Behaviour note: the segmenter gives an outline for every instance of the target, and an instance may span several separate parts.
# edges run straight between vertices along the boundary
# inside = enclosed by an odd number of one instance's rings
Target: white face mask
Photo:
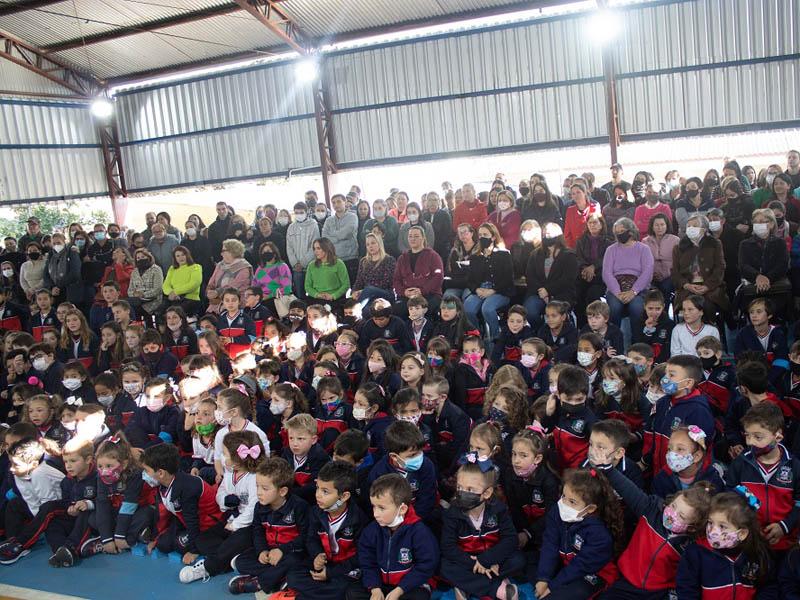
[[[65,388],[71,391],[73,391],[81,387],[82,381],[77,378],[67,378],[62,381]]]
[[[594,354],[587,352],[577,352],[577,359],[579,364],[584,367],[590,366],[594,359]]]
[[[225,416],[225,411],[218,409],[214,411],[214,415],[216,422],[223,426],[227,426],[231,423],[231,419]]]
[[[129,382],[127,383],[123,383],[123,388],[125,392],[132,396],[138,395],[141,390],[141,384],[136,382]]]
[[[712,232],[717,232],[721,230],[722,228],[722,222],[720,221],[709,221],[709,230]]]
[[[286,402],[278,402],[272,401],[269,406],[270,412],[274,415],[278,415],[283,413],[286,409],[288,405]]]
[[[305,221],[307,217],[307,213],[295,213],[295,221],[301,223]]]
[[[413,214],[407,214],[408,220],[411,223],[417,223],[419,219],[419,215],[415,213],[411,213]]]
[[[753,223],[753,231],[756,236],[762,239],[766,239],[769,234],[769,224],[765,223]]]
[[[580,511],[565,504],[564,499],[560,498],[557,503],[560,517],[563,522],[570,523],[574,523],[582,521],[584,517],[580,515]]]
[[[508,202],[498,202],[498,207],[501,211],[505,211],[510,209],[512,205]]]
[[[686,228],[686,232],[687,236],[690,240],[695,241],[699,240],[702,236],[703,232],[702,228],[693,226],[691,226]]]
[[[105,407],[107,407],[111,405],[114,399],[113,395],[102,396],[98,395],[97,398],[98,402]]]
[[[388,527],[393,528],[399,527],[403,522],[405,517],[405,515],[401,515],[398,507],[398,513],[393,520],[388,526]]]
[[[286,226],[289,222],[289,218],[284,216],[277,218],[277,222],[282,226]]]
[[[14,271],[11,269],[3,269],[2,272],[3,276],[7,277],[8,278],[12,277],[14,275]]]
[[[379,209],[377,208],[373,210],[373,216],[377,218],[381,218],[385,216],[386,212],[385,209]]]
[[[287,359],[291,361],[297,361],[302,355],[302,351],[298,349],[292,349],[287,351]]]
[[[663,392],[651,389],[647,391],[646,395],[647,399],[650,403],[650,404],[655,405],[660,398],[664,395]]]
[[[523,231],[521,235],[522,239],[526,242],[531,242],[536,239],[536,234],[531,230],[525,230],[527,231]]]
[[[315,216],[317,220],[324,220],[327,215],[327,213],[322,211],[315,211]]]
[[[190,237],[191,238],[195,236],[196,234],[196,229],[194,228],[187,228],[186,231],[186,236]]]
[[[42,372],[46,370],[48,366],[46,358],[38,358],[33,360],[32,365],[35,370]]]
[[[766,176],[766,180],[767,186],[771,188],[773,183],[776,176],[775,174],[769,174]]]
[[[354,406],[352,412],[353,417],[357,420],[366,420],[367,416],[367,409],[362,407]]]
[[[63,248],[66,247],[62,244],[55,244],[52,246],[53,250],[57,253],[61,253],[60,252],[65,249]]]

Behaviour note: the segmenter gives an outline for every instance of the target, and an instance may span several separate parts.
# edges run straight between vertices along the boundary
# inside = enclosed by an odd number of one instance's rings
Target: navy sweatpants
[[[286,578],[290,570],[297,568],[304,563],[302,559],[293,554],[284,555],[276,566],[260,563],[257,551],[251,548],[236,557],[233,561],[234,568],[239,574],[257,576],[261,589],[266,593],[277,591]]]
[[[524,555],[520,552],[514,552],[500,567],[499,576],[494,576],[490,579],[485,575],[480,575],[473,572],[472,567],[453,560],[443,555],[441,565],[441,574],[456,587],[470,595],[482,597],[487,596],[494,597],[503,579],[524,571],[526,564]]]

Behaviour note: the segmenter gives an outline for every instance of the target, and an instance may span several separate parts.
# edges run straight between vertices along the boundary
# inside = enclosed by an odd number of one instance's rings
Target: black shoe
[[[51,566],[58,568],[68,568],[74,566],[78,559],[76,553],[71,549],[65,546],[61,546],[56,551],[49,559],[48,561]]]
[[[103,544],[98,536],[87,539],[78,550],[78,555],[83,558],[87,558],[104,552]]]
[[[4,564],[7,565],[12,564],[24,556],[30,553],[30,549],[25,549],[18,541],[11,539],[0,546],[0,564]]]
[[[229,580],[228,587],[230,594],[243,594],[247,593],[252,594],[259,592],[261,588],[257,577],[249,575],[238,575]]]
[[[152,536],[150,527],[146,527],[139,533],[138,540],[139,542],[146,545],[152,541]]]

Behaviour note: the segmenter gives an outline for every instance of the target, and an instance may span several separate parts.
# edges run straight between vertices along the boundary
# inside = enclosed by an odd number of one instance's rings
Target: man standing
[[[790,150],[787,154],[787,169],[785,173],[792,179],[792,190],[800,189],[800,152],[796,150]]]
[[[218,202],[216,205],[217,218],[208,228],[208,237],[212,260],[215,264],[221,260],[221,254],[222,242],[228,238],[231,221],[231,217],[226,202]]]
[[[40,227],[40,222],[38,218],[32,215],[27,222],[27,233],[20,238],[18,244],[18,248],[25,250],[29,244],[34,242],[41,244],[43,236]]]
[[[476,231],[480,225],[486,221],[487,217],[487,212],[486,205],[478,201],[473,184],[467,183],[462,186],[463,201],[454,208],[452,223],[453,231],[457,232],[459,224],[471,224]]]
[[[351,283],[355,281],[358,268],[358,245],[357,241],[358,219],[356,214],[348,210],[345,196],[337,194],[330,198],[334,213],[325,220],[321,236],[327,238],[333,243],[337,256],[345,263]]]
[[[611,180],[602,186],[608,193],[610,198],[615,186],[622,186],[627,193],[631,189],[631,185],[629,182],[622,180],[623,170],[621,164],[617,163],[611,164]]]

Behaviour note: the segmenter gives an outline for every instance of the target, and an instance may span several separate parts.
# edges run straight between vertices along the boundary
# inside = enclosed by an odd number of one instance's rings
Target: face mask
[[[367,419],[367,409],[362,407],[354,407],[352,411],[353,418],[360,421]]]
[[[278,217],[277,221],[279,225],[283,226],[287,226],[289,223],[289,218],[284,216],[280,217]]]
[[[534,232],[530,230],[529,230],[522,232],[521,236],[523,240],[524,241],[529,243],[535,240],[536,236]]]
[[[341,400],[340,398],[335,398],[335,399],[329,402],[324,403],[325,408],[329,412],[331,412],[336,409],[336,407],[340,404]]]
[[[488,419],[491,421],[498,422],[502,423],[506,421],[508,416],[506,412],[494,406],[489,409],[488,415]]]
[[[258,378],[257,380],[258,386],[261,391],[265,391],[270,387],[271,383],[272,382],[268,379],[264,378]]]
[[[130,383],[123,383],[123,388],[125,392],[132,396],[136,395],[140,392],[141,388],[141,383],[132,382]]]
[[[108,485],[112,485],[117,482],[118,482],[121,476],[122,468],[119,466],[115,468],[106,468],[98,469],[98,474],[99,478],[104,484]]]
[[[302,351],[298,349],[292,349],[287,351],[287,356],[288,360],[292,361],[296,361],[302,357]]]
[[[482,494],[460,490],[457,490],[454,496],[451,503],[459,509],[466,512],[477,508],[483,501]]]
[[[766,182],[768,187],[772,187],[773,182],[774,182],[776,175],[774,174],[768,174],[766,177]]]
[[[149,361],[155,362],[159,360],[163,352],[159,351],[143,351],[143,354],[145,358]]]
[[[617,234],[616,238],[620,244],[626,244],[631,238],[631,233],[628,231],[623,231],[622,233],[618,234]]]
[[[529,369],[535,367],[538,363],[538,357],[533,355],[529,355],[525,354],[520,357],[520,361],[523,366]]]
[[[144,270],[148,268],[150,266],[150,262],[149,259],[141,259],[136,261],[136,266],[140,269]]]
[[[430,366],[436,368],[440,367],[444,364],[444,360],[442,357],[436,356],[428,356],[428,362]],[[800,367],[800,365],[797,366]]]
[[[577,414],[583,410],[585,406],[585,402],[577,404],[571,404],[563,402],[561,404],[561,408],[566,414],[571,415]]]
[[[318,220],[324,220],[327,214],[326,212],[319,211],[315,211],[315,218]]]
[[[715,549],[730,549],[736,547],[740,542],[738,534],[738,530],[724,532],[715,528],[709,523],[706,528],[706,537],[711,546]]]
[[[295,218],[296,222],[300,222],[300,223],[304,222],[307,218],[307,214],[305,213],[295,213]]]
[[[65,388],[71,391],[73,391],[81,387],[82,383],[81,379],[75,378],[65,378],[62,382]]]
[[[344,344],[336,343],[335,346],[335,351],[337,355],[341,358],[348,357],[351,353],[351,348],[348,344]]]
[[[195,236],[196,234],[196,229],[194,228],[187,228],[185,233],[187,234],[185,235],[191,238]]]
[[[710,357],[700,357],[701,362],[704,370],[709,371],[713,369],[717,363],[717,359],[715,355]]]
[[[272,252],[266,252],[262,253],[261,257],[264,262],[271,262],[275,259],[275,254]]]
[[[792,373],[796,375],[800,375],[800,364],[790,361],[790,368]],[[42,369],[37,369],[40,370]]]
[[[467,363],[473,366],[477,366],[480,364],[482,356],[477,352],[473,352],[471,353],[463,353],[463,357]]]
[[[86,240],[80,239],[79,239],[75,241],[75,243],[76,247],[80,249],[84,247],[86,243]]]
[[[776,217],[776,223],[778,227],[782,227],[783,226],[785,222],[785,218],[783,217]]]
[[[545,237],[542,239],[542,243],[544,247],[552,247],[556,242],[558,238],[556,237]]]
[[[373,210],[373,216],[377,218],[381,218],[385,216],[386,212],[384,209],[377,209],[377,208]]]
[[[75,431],[77,426],[77,422],[76,421],[72,421],[70,422],[66,422],[68,423],[61,422],[62,427],[63,427],[68,431],[73,432]]]
[[[215,427],[215,423],[204,424],[195,424],[195,429],[197,433],[203,436],[207,436],[214,432]]]
[[[756,236],[762,239],[768,238],[769,232],[769,225],[765,223],[753,223],[753,231]]]
[[[527,467],[523,469],[519,469],[515,467],[513,469],[515,474],[519,477],[525,479],[531,476],[535,471],[538,465],[537,463],[533,463]]]
[[[417,455],[408,459],[403,459],[404,467],[406,471],[418,471],[423,463],[424,455],[425,454],[421,453]]]
[[[695,199],[699,194],[699,190],[695,189],[688,189],[686,193],[687,198],[691,199]]]
[[[763,456],[769,453],[777,447],[777,442],[773,440],[773,442],[767,445],[768,446],[761,447],[750,445],[749,448],[752,454],[756,456]]]
[[[142,470],[142,478],[145,483],[154,488],[159,486],[159,484],[157,480],[146,472]]]
[[[674,507],[669,505],[664,507],[662,518],[662,522],[665,528],[675,534],[683,534],[688,530],[689,524],[681,519]]]
[[[227,426],[231,423],[231,419],[225,416],[225,411],[218,409],[217,408],[214,412],[215,421],[223,426]]]
[[[584,367],[590,366],[594,360],[594,353],[584,352],[577,352],[577,359],[579,364]]]
[[[321,382],[322,377],[320,376],[314,376],[312,380],[312,389],[317,390],[320,380]]]
[[[399,527],[404,521],[405,517],[405,515],[401,515],[398,508],[398,513],[393,520],[388,526],[388,527],[393,528]]]
[[[481,237],[478,241],[481,248],[482,249],[488,249],[492,244],[492,239],[490,238],[485,238]]]
[[[502,211],[506,211],[510,209],[512,205],[508,202],[501,202],[499,203],[498,204],[498,208]]]
[[[635,373],[639,376],[640,376],[645,373],[647,369],[647,365],[646,364],[642,364],[634,363],[633,365]]]
[[[709,221],[709,230],[712,232],[717,232],[721,230],[722,228],[722,222],[720,221]]]
[[[55,244],[52,246],[53,250],[57,253],[60,253],[66,247],[62,244]]]
[[[666,395],[673,395],[678,392],[678,383],[673,381],[666,376],[664,376],[661,381],[661,387]]]
[[[98,395],[97,398],[98,402],[105,407],[109,406],[113,403],[114,397],[113,395],[106,395],[102,396]]]
[[[558,392],[557,388],[557,384],[553,384],[549,385],[549,391],[551,394],[555,394]]]
[[[101,232],[95,232],[95,239],[99,241],[102,241],[106,239],[106,234],[107,233],[99,231]]]
[[[557,504],[561,520],[566,523],[573,523],[582,521],[584,517],[580,515],[580,511],[565,504],[564,499],[562,498],[558,500]]]
[[[670,451],[666,455],[666,462],[669,468],[674,472],[679,473],[690,467],[694,464],[694,459],[692,455],[685,455]]]
[[[165,403],[164,399],[159,397],[157,398],[151,398],[147,397],[146,400],[146,408],[152,412],[158,412],[164,407]]]
[[[48,366],[47,362],[45,358],[38,358],[33,360],[32,365],[35,370],[42,372],[46,370]]]
[[[274,401],[270,403],[269,407],[271,414],[276,415],[282,414],[286,409],[288,405],[285,401],[277,402]]]
[[[386,368],[383,362],[369,360],[368,363],[368,368],[370,372],[374,374],[380,372]]]
[[[417,426],[421,417],[420,412],[415,414],[402,416],[397,418],[398,420],[412,423]]]
[[[413,224],[417,223],[419,219],[419,215],[417,214],[407,214],[407,218],[409,222]]]
[[[28,254],[29,259],[33,261],[34,261],[38,260],[41,256],[42,255],[38,252],[32,252]]]
[[[182,324],[181,323],[177,323],[175,324],[167,324],[167,328],[171,331],[173,332],[178,331],[181,329]]]
[[[700,239],[703,235],[703,227],[686,227],[686,237],[695,242]]]
[[[620,380],[608,380],[604,379],[602,383],[602,387],[605,394],[612,396],[617,396],[620,392]]]
[[[527,196],[530,190],[530,188],[526,187],[520,187],[519,190],[519,192],[521,196]]]
[[[648,401],[654,406],[657,402],[663,395],[660,391],[654,390],[649,390],[646,394]]]

